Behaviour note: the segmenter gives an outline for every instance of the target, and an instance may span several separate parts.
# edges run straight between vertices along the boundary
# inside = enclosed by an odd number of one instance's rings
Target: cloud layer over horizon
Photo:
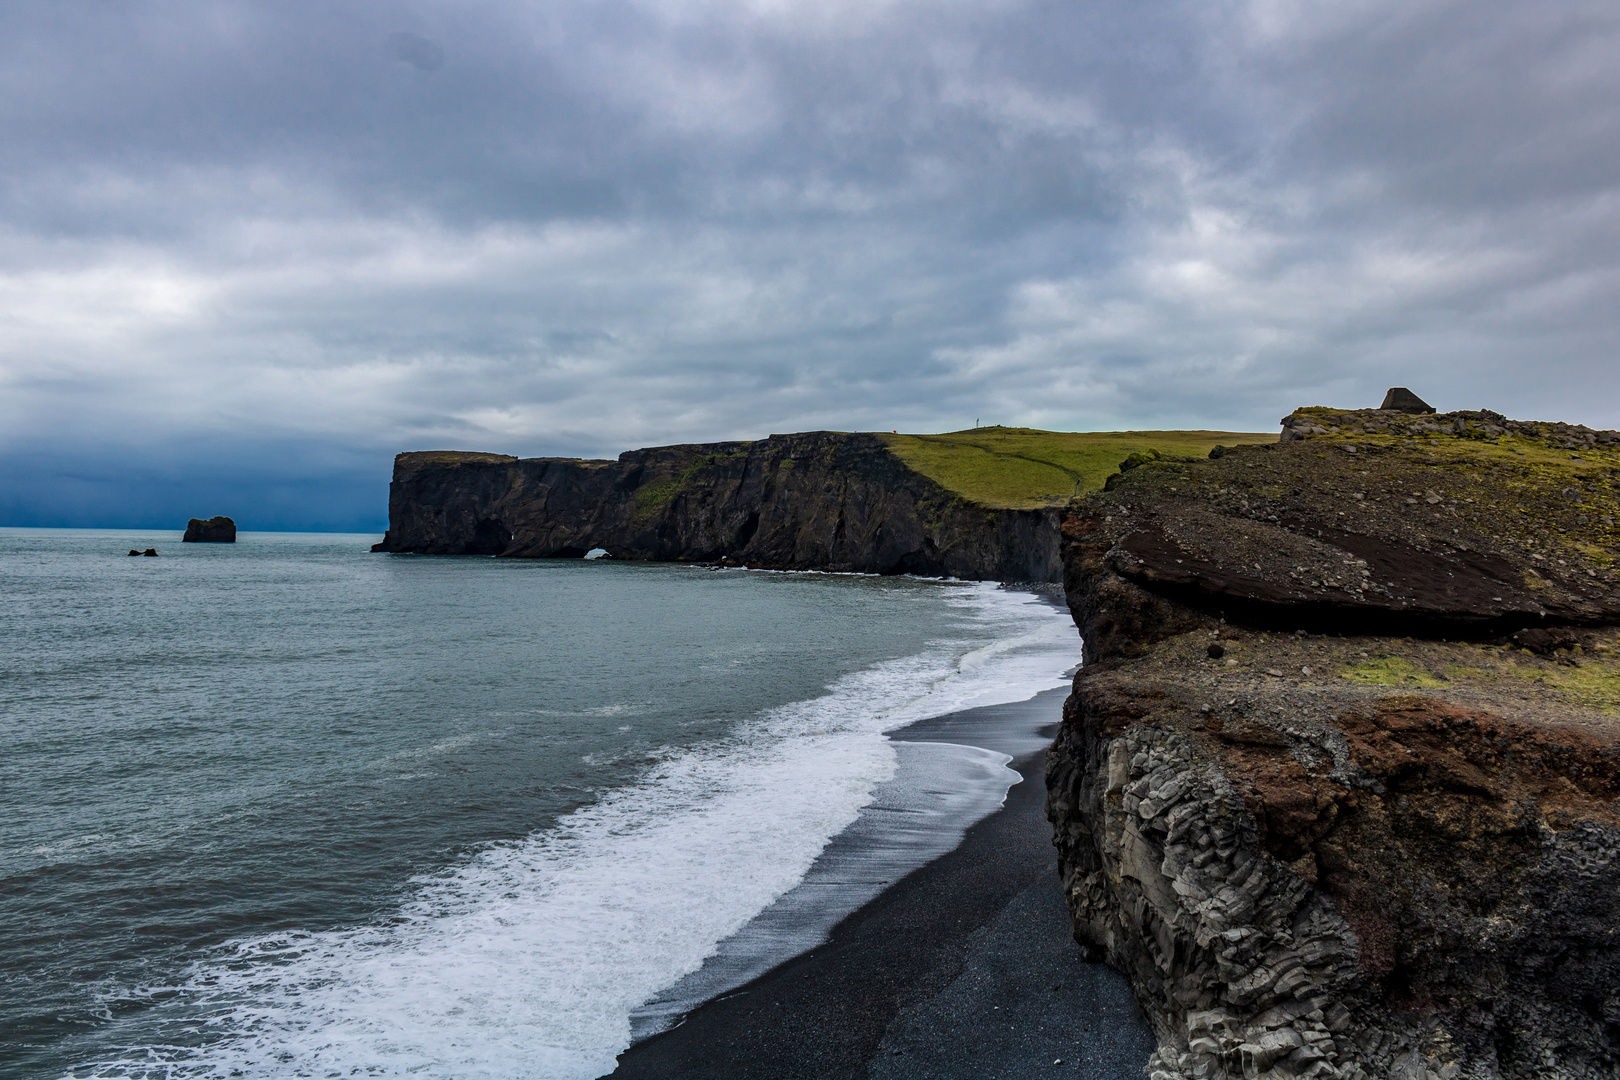
[[[599,457],[640,446],[818,428],[942,431],[991,422],[1069,429],[1204,427],[1267,431],[1296,404],[1374,405],[1387,385],[1408,385],[1441,408],[1491,407],[1515,416],[1620,425],[1620,8],[1590,1],[1130,3],[622,0],[430,4],[243,2],[74,6],[16,0],[0,20],[0,125],[7,183],[0,195],[1,524],[137,524],[184,502],[236,500],[270,527],[376,527],[392,452],[442,447]]]

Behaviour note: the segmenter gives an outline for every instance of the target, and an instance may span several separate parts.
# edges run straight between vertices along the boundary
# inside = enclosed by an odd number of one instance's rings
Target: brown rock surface
[[[1048,765],[1049,805],[1077,941],[1128,974],[1161,1039],[1153,1077],[1610,1077],[1620,1074],[1620,616],[1615,566],[1616,436],[1565,425],[1518,425],[1492,413],[1419,415],[1303,409],[1284,422],[1294,438],[1196,463],[1149,463],[1121,475],[1106,492],[1075,501],[1064,524],[1065,586],[1088,651]]]

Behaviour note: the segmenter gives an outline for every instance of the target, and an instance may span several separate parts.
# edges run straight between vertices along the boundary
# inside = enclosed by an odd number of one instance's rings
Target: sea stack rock
[[[1429,405],[1407,388],[1401,387],[1389,388],[1379,411],[1391,411],[1414,415],[1423,414],[1434,414],[1437,410]]]
[[[182,542],[234,543],[236,539],[236,527],[231,517],[217,516],[207,520],[190,519]]]

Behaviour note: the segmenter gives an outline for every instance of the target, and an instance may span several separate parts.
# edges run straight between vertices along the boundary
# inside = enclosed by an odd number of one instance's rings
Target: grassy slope
[[[502,454],[467,451],[413,451],[398,455],[417,467],[432,465],[454,465],[468,463],[492,463],[496,464],[517,461],[517,457]]]
[[[1205,431],[1059,432],[993,426],[936,435],[880,434],[896,455],[911,468],[971,500],[996,508],[1029,508],[1064,504],[1075,493],[1101,489],[1107,477],[1132,453],[1155,449],[1167,455],[1205,456],[1213,446],[1276,442],[1276,434]]]
[[[1424,467],[1435,466],[1464,478],[1490,478],[1489,522],[1478,526],[1516,543],[1546,550],[1558,548],[1598,569],[1620,565],[1620,446],[1583,447],[1578,453],[1553,444],[1559,437],[1552,424],[1536,424],[1544,438],[1520,432],[1482,439],[1476,421],[1470,434],[1414,430],[1414,426],[1435,422],[1435,416],[1376,415],[1384,430],[1365,431],[1368,413],[1313,407],[1295,411],[1330,428],[1329,433],[1307,435],[1308,442],[1413,447],[1429,456],[1415,469],[1408,458],[1388,456],[1378,465],[1369,464],[1368,486],[1424,490]]]

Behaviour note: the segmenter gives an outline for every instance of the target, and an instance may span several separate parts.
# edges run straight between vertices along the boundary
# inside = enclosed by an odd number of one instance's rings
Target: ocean
[[[632,1037],[659,1029],[676,1011],[812,944],[841,910],[805,911],[804,904],[856,904],[872,890],[799,903],[825,849],[877,803],[900,802],[913,838],[890,845],[882,873],[903,873],[998,805],[1016,776],[994,749],[892,741],[886,734],[922,718],[1026,697],[1061,684],[1080,656],[1069,615],[1038,597],[988,584],[593,561],[370,555],[371,535],[241,533],[237,545],[180,545],[177,532],[6,529],[0,535],[0,1075],[19,1078],[383,1076],[590,1079],[609,1071]]]

